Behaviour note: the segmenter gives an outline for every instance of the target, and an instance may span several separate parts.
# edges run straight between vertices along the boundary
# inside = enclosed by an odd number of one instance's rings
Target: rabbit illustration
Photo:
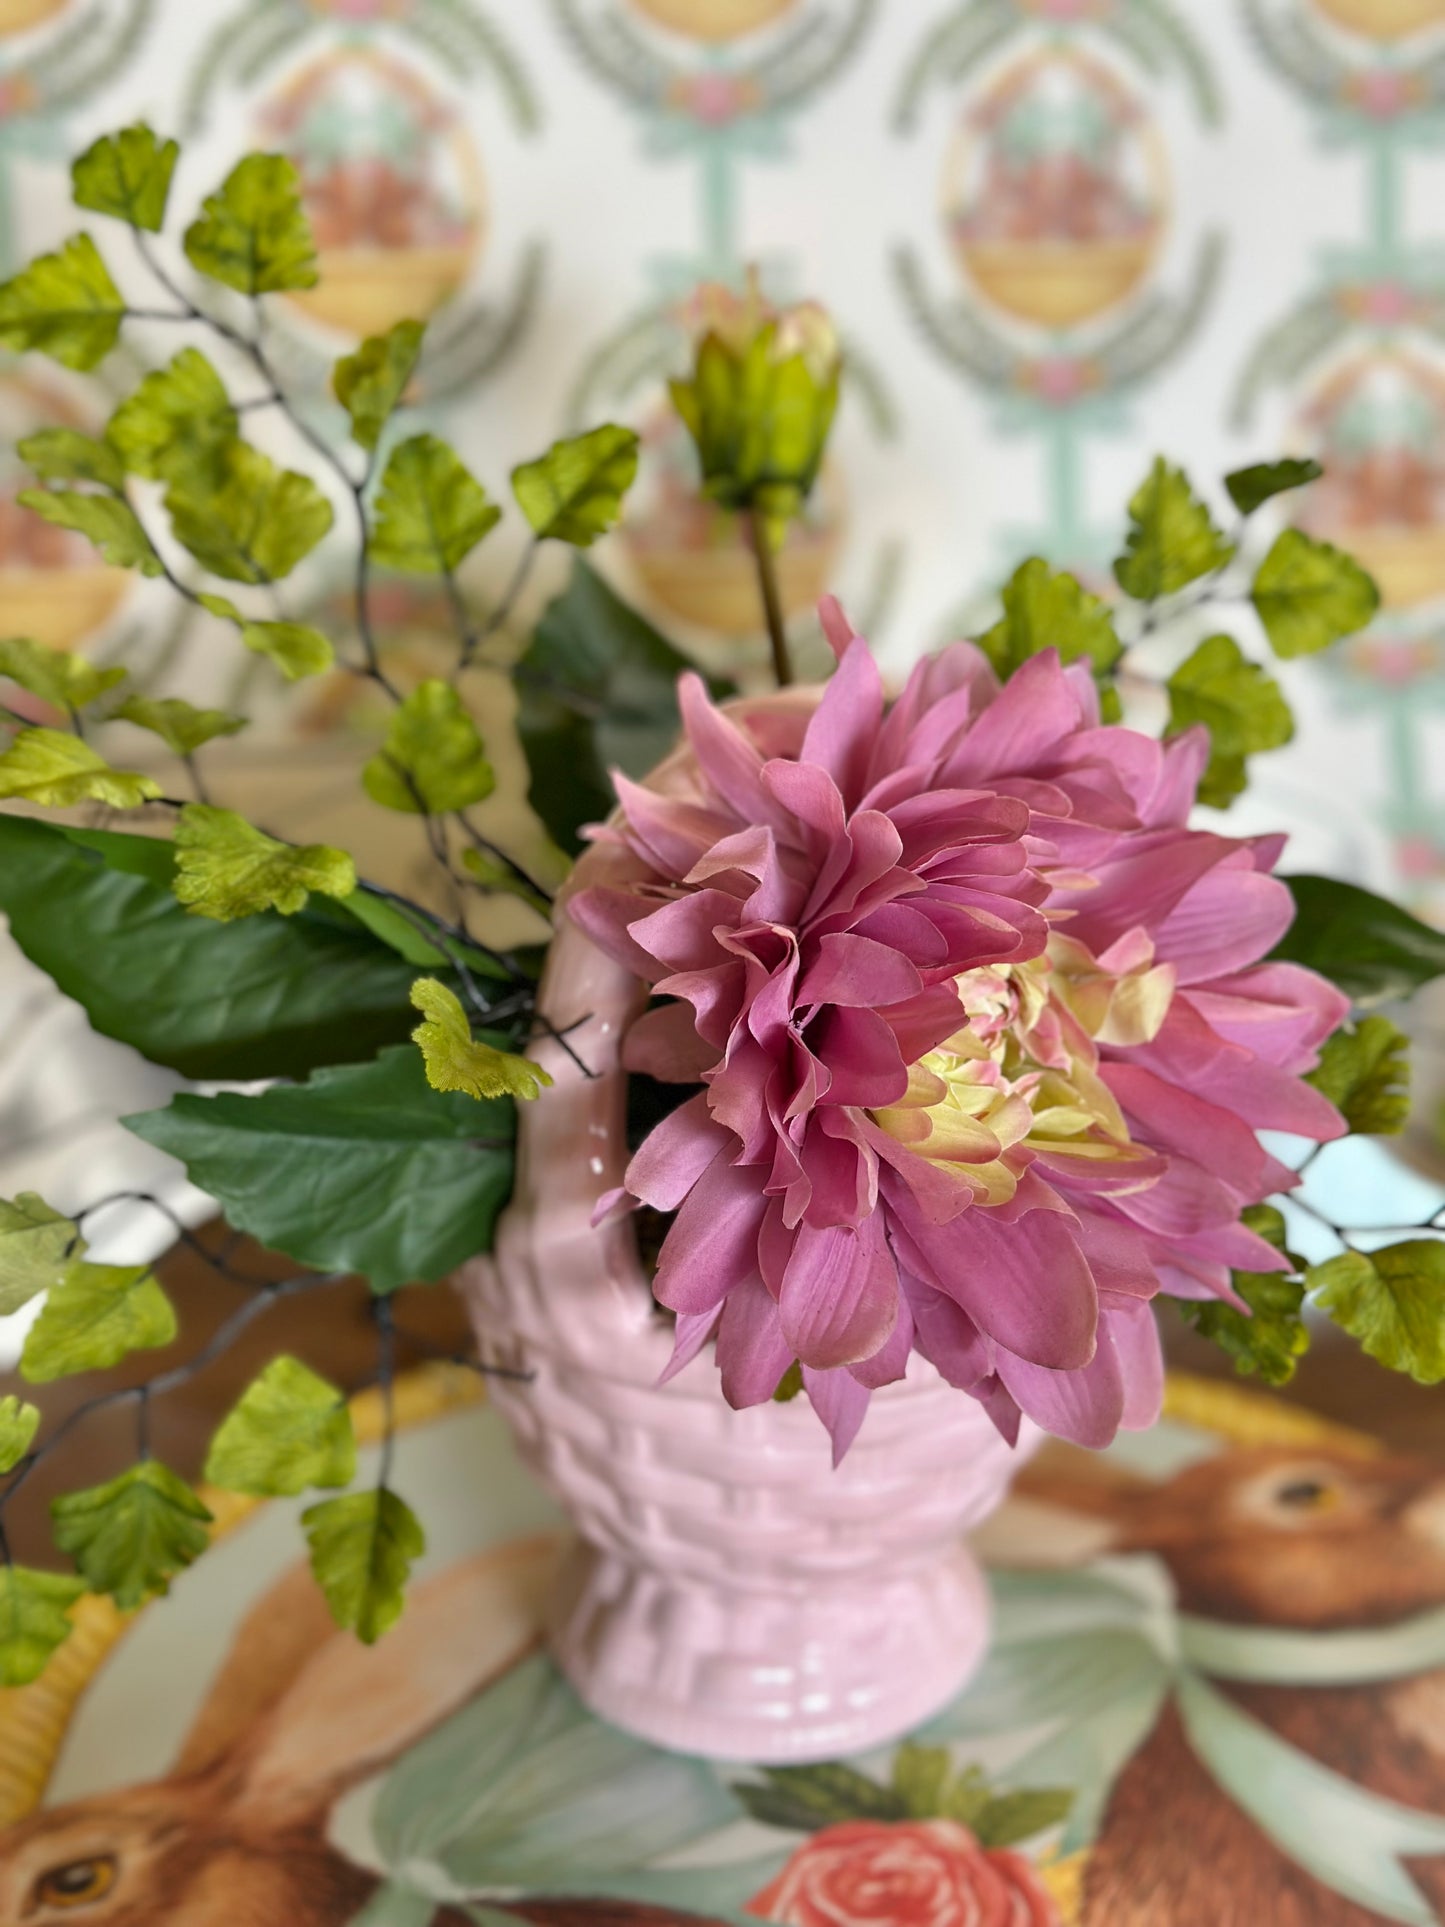
[[[327,1839],[332,1811],[344,1794],[384,1768],[536,1647],[540,1603],[556,1559],[555,1541],[541,1537],[487,1552],[414,1589],[403,1630],[372,1649],[335,1630],[304,1567],[280,1580],[246,1619],[170,1774],[163,1780],[41,1811],[0,1835],[0,1927],[347,1927],[378,1890],[378,1877],[345,1858]],[[544,1927],[665,1927],[694,1918],[625,1902],[542,1898],[488,1904],[491,1911]],[[432,1927],[469,1927],[470,1915],[444,1906],[435,1913]]]
[[[1445,1468],[1425,1462],[1311,1450],[1271,1448],[1231,1451],[1198,1463],[1162,1483],[1125,1478],[1083,1455],[1047,1454],[1021,1484],[1026,1499],[1086,1520],[1095,1550],[1153,1553],[1170,1569],[1182,1612],[1238,1625],[1316,1631],[1386,1627],[1445,1604]],[[1116,1779],[1085,1871],[1081,1927],[1375,1927],[1381,1916],[1331,1891],[1285,1857],[1215,1783],[1190,1746],[1175,1705],[1167,1701],[1150,1734]],[[1216,1685],[1274,1733],[1342,1776],[1406,1806],[1445,1816],[1445,1674],[1443,1669],[1374,1685]],[[1445,1860],[1411,1861],[1409,1870],[1439,1919],[1445,1920]]]

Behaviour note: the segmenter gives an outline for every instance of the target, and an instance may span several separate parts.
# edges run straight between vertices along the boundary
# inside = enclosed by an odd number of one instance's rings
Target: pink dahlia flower
[[[1201,730],[1163,744],[1123,726],[1103,726],[1088,669],[1041,653],[1001,687],[978,649],[961,643],[922,663],[891,707],[867,647],[830,603],[824,616],[841,663],[815,707],[777,701],[719,711],[694,676],[680,685],[688,754],[643,788],[618,776],[619,818],[600,832],[609,877],[570,900],[573,919],[666,999],[639,1018],[626,1043],[628,1068],[701,1088],[652,1131],[627,1168],[627,1197],[675,1214],[653,1287],[676,1318],[675,1372],[714,1338],[724,1394],[737,1407],[768,1400],[794,1361],[840,1456],[861,1424],[871,1391],[901,1377],[916,1349],[951,1383],[979,1398],[1007,1438],[1025,1413],[1049,1431],[1094,1447],[1156,1416],[1162,1377],[1152,1295],[1231,1298],[1230,1269],[1281,1270],[1281,1256],[1240,1222],[1241,1211],[1295,1182],[1258,1140],[1265,1128],[1325,1141],[1344,1128],[1332,1105],[1300,1079],[1348,1008],[1342,995],[1304,968],[1261,961],[1291,921],[1292,897],[1270,873],[1283,839],[1233,839],[1186,826],[1209,745]]]

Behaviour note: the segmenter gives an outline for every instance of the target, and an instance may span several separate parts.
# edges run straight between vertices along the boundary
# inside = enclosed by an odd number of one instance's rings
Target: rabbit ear
[[[350,1634],[333,1632],[252,1734],[241,1758],[242,1805],[293,1817],[299,1812],[323,1812],[340,1794],[389,1762],[534,1648],[539,1638],[543,1601],[555,1568],[558,1542],[551,1536],[507,1544],[466,1561],[416,1589],[398,1626],[374,1647],[364,1646]]]
[[[1153,1482],[1134,1474],[1108,1458],[1070,1446],[1050,1443],[1020,1472],[1008,1502],[974,1536],[975,1545],[987,1562],[1005,1566],[1049,1567],[1072,1566],[1098,1556],[1125,1538],[1143,1500],[1157,1489]]]

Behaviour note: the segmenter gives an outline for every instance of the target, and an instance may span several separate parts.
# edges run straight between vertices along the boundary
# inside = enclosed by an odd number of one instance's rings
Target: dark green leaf
[[[311,1507],[301,1518],[310,1545],[312,1568],[337,1624],[354,1632],[370,1646],[400,1618],[412,1563],[425,1551],[425,1534],[410,1508],[393,1491],[383,1489],[342,1496]]]
[[[385,334],[365,340],[356,351],[338,360],[333,371],[334,393],[351,418],[353,439],[366,451],[374,450],[388,419],[402,397],[417,363],[425,331],[423,322],[402,319]]]
[[[166,499],[175,536],[207,570],[225,579],[255,585],[284,579],[330,530],[334,518],[331,503],[307,474],[282,469],[252,445],[233,440],[219,454],[224,480],[213,494],[195,488],[193,476],[171,486]]]
[[[910,1817],[921,1819],[941,1816],[946,1791],[953,1776],[952,1757],[947,1746],[929,1747],[910,1740],[902,1743],[895,1754],[892,1773],[892,1788],[903,1802]]]
[[[165,369],[152,371],[114,412],[106,430],[107,441],[118,450],[127,469],[137,476],[163,481],[203,497],[222,487],[226,479],[226,452],[237,437],[239,421],[224,384],[207,358],[195,348],[184,348]]]
[[[1281,493],[1298,489],[1320,478],[1324,471],[1319,463],[1311,459],[1286,459],[1275,462],[1248,465],[1225,476],[1225,486],[1236,508],[1244,515],[1250,515],[1266,501]]]
[[[1230,561],[1235,549],[1215,526],[1207,506],[1194,495],[1187,477],[1160,457],[1129,503],[1130,525],[1125,554],[1116,560],[1113,571],[1121,588],[1136,600],[1150,602],[1175,593]]]
[[[775,1402],[787,1403],[802,1394],[804,1387],[801,1365],[795,1359],[784,1373],[772,1395]]]
[[[1384,1016],[1369,1015],[1335,1033],[1324,1045],[1319,1066],[1305,1079],[1339,1108],[1352,1132],[1377,1135],[1396,1134],[1404,1128],[1410,1109],[1409,1038]]]
[[[1418,1237],[1367,1254],[1353,1250],[1308,1270],[1305,1283],[1313,1302],[1343,1329],[1359,1340],[1366,1353],[1391,1369],[1411,1376],[1420,1384],[1435,1385],[1445,1378],[1445,1241]]]
[[[142,122],[98,139],[71,164],[73,199],[78,207],[127,222],[131,227],[157,233],[163,225],[171,180],[180,150],[175,140],[160,141],[147,124]]]
[[[1358,1003],[1365,1004],[1406,997],[1445,972],[1445,933],[1426,925],[1396,905],[1357,886],[1333,878],[1300,875],[1283,878],[1295,898],[1296,918],[1271,955],[1272,959],[1300,963],[1319,972]]]
[[[28,1685],[40,1677],[53,1653],[66,1641],[72,1629],[69,1612],[86,1590],[83,1582],[73,1577],[16,1566],[0,1566],[0,1687],[14,1688]]]
[[[174,861],[171,845],[146,838],[62,829],[18,817],[0,816],[0,903],[20,948],[85,1008],[96,1029],[134,1045],[148,1057],[194,1078],[239,1079],[302,1075],[320,1065],[353,1062],[408,1038],[416,1018],[408,997],[416,973],[337,904],[315,902],[292,919],[266,915],[223,926],[188,916],[170,892]]]
[[[1201,722],[1210,730],[1211,757],[1198,791],[1201,802],[1224,808],[1246,786],[1245,757],[1282,746],[1293,738],[1294,719],[1284,696],[1272,678],[1244,656],[1236,641],[1225,633],[1206,638],[1175,671],[1167,683],[1170,702],[1169,731],[1173,735]]]
[[[162,562],[130,504],[119,496],[43,489],[28,489],[21,491],[16,499],[53,525],[75,531],[86,537],[112,566],[135,570],[147,577],[159,577],[163,572]]]
[[[1066,1818],[1074,1803],[1074,1793],[1068,1789],[1020,1789],[993,1797],[984,1805],[973,1823],[973,1830],[981,1846],[988,1850],[1007,1848],[1056,1826]]]
[[[621,512],[622,501],[637,474],[639,439],[634,431],[610,423],[576,437],[556,442],[543,457],[515,468],[512,473],[513,492],[537,539],[557,539],[584,549],[614,526]]]
[[[436,1092],[428,1086],[419,1055],[410,1049],[385,1051],[373,1064],[319,1071],[303,1086],[277,1086],[255,1097],[179,1095],[168,1108],[124,1120],[129,1129],[184,1161],[191,1179],[218,1198],[230,1223],[303,1264],[327,1271],[359,1271],[379,1293],[445,1276],[468,1257],[489,1248],[495,1220],[511,1189],[514,1118],[511,1103]]]
[[[362,781],[367,794],[384,807],[410,814],[444,814],[465,809],[491,794],[496,780],[475,724],[457,690],[439,678],[421,682],[395,710],[382,748],[364,767]]]
[[[1283,659],[1313,654],[1367,625],[1379,609],[1379,590],[1371,577],[1351,556],[1327,543],[1315,540],[1296,528],[1282,530],[1263,560],[1254,579],[1252,598],[1274,652]]]
[[[391,453],[382,476],[370,546],[373,559],[384,567],[411,574],[434,575],[454,570],[500,519],[500,509],[489,501],[485,490],[446,443],[425,433],[400,443]]]
[[[70,1557],[91,1590],[111,1596],[122,1610],[133,1610],[151,1596],[168,1593],[170,1580],[207,1549],[212,1515],[185,1481],[157,1460],[144,1460],[105,1485],[57,1498],[52,1505],[55,1544]]]
[[[1220,1301],[1180,1301],[1180,1310],[1198,1332],[1234,1359],[1236,1370],[1243,1376],[1257,1375],[1268,1385],[1285,1385],[1293,1376],[1299,1359],[1309,1347],[1309,1333],[1303,1317],[1304,1283],[1285,1274],[1235,1272],[1232,1277],[1233,1287],[1249,1308],[1249,1316]]]
[[[530,802],[557,843],[571,855],[579,851],[581,826],[606,818],[615,802],[608,772],[615,765],[631,776],[643,776],[673,747],[678,730],[676,678],[691,666],[646,620],[620,600],[587,563],[577,559],[567,588],[546,609],[516,675],[519,694],[518,728],[531,772]]]
[[[112,491],[121,491],[125,482],[125,466],[119,452],[106,437],[98,439],[66,426],[37,430],[17,443],[18,456],[40,477],[48,481],[90,481]]]
[[[1109,609],[1100,598],[1086,591],[1072,574],[1052,571],[1042,558],[1032,557],[1021,563],[1002,592],[1004,617],[977,641],[1000,678],[1007,679],[1029,658],[1050,647],[1057,648],[1064,663],[1086,658],[1098,674],[1110,670],[1122,652]]]
[[[228,1490],[263,1497],[294,1496],[311,1487],[344,1487],[356,1476],[356,1446],[351,1418],[343,1394],[297,1359],[283,1355],[272,1360],[249,1386],[216,1431],[210,1446],[204,1474],[207,1481]]]
[[[184,249],[193,266],[202,273],[248,296],[311,288],[318,280],[314,241],[302,204],[296,167],[287,157],[252,153],[240,161],[217,192],[206,199],[202,214],[185,233]]]
[[[731,1789],[754,1820],[793,1831],[816,1831],[825,1827],[863,1819],[897,1823],[910,1817],[905,1798],[892,1787],[885,1787],[852,1768],[837,1762],[810,1766],[763,1768],[764,1783],[735,1783]]]
[[[57,252],[41,255],[0,288],[0,344],[18,352],[39,351],[77,372],[95,368],[116,344],[126,306],[89,234],[81,233],[67,239]]]
[[[73,1258],[50,1289],[37,1319],[26,1336],[20,1364],[21,1376],[29,1383],[42,1384],[89,1371],[108,1370],[136,1350],[164,1348],[176,1338],[177,1324],[173,1307],[147,1266],[109,1266]]]

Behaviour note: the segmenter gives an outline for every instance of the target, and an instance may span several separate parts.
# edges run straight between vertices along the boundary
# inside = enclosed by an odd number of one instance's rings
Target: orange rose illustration
[[[780,1875],[750,1901],[745,1912],[786,1927],[1061,1927],[1060,1916],[1025,1858],[1006,1850],[984,1850],[969,1829],[947,1819],[906,1823],[850,1822],[822,1829],[795,1853]]]

